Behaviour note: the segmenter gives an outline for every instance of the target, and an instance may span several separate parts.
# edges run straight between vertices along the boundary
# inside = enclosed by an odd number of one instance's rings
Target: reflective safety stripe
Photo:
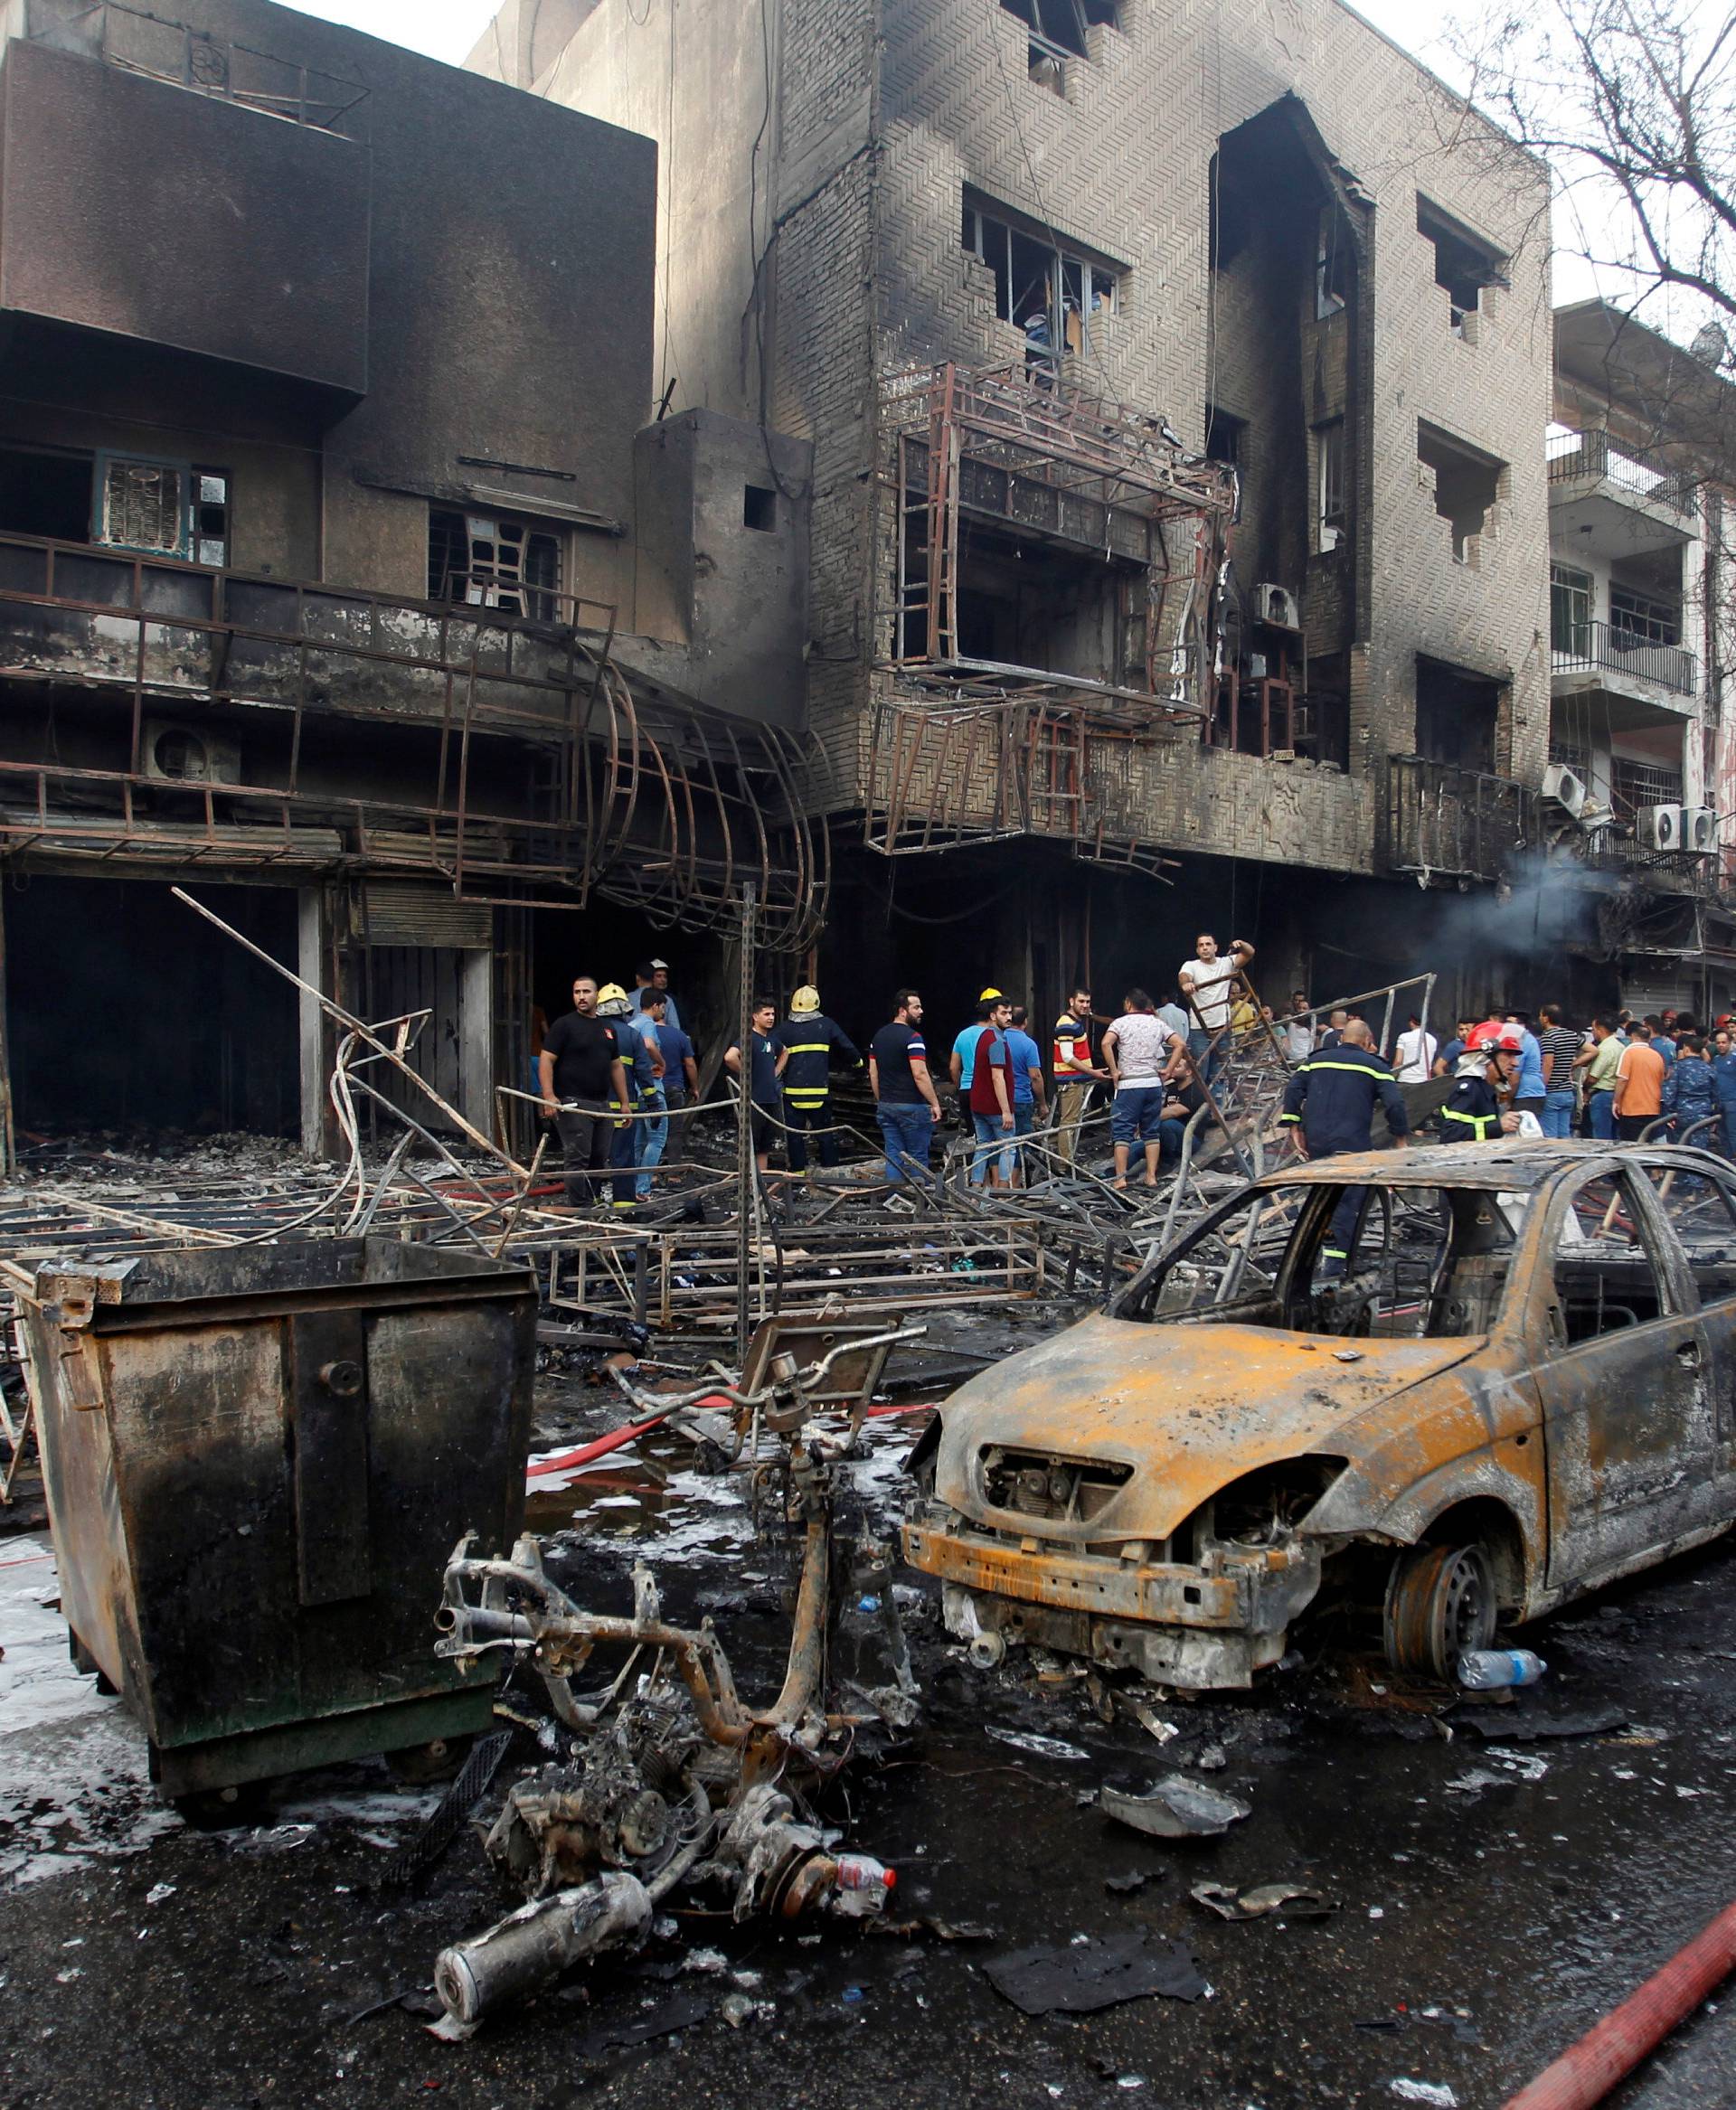
[[[1335,1071],[1378,1079],[1392,1075],[1383,1064],[1378,1069],[1373,1063],[1356,1064],[1310,1060],[1300,1064],[1297,1074],[1309,1075],[1321,1071]]]
[[[1296,1125],[1299,1123],[1301,1117],[1298,1114],[1286,1113],[1279,1116],[1279,1125]]]
[[[832,1045],[828,1042],[788,1045],[783,1051],[791,1056],[811,1053],[829,1053]]]
[[[1491,1126],[1498,1126],[1499,1115],[1473,1115],[1444,1107],[1442,1110],[1443,1118],[1472,1126],[1477,1132],[1475,1139],[1478,1141],[1486,1140]]]
[[[826,1088],[788,1088],[784,1096],[791,1104],[803,1107],[815,1107],[824,1105],[828,1095]]]

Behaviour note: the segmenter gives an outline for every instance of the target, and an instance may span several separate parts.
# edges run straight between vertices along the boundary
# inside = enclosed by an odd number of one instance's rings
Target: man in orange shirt
[[[1651,1028],[1641,1020],[1630,1025],[1630,1043],[1620,1057],[1616,1074],[1613,1100],[1618,1136],[1623,1141],[1637,1140],[1644,1127],[1661,1117],[1665,1062],[1652,1045]]]

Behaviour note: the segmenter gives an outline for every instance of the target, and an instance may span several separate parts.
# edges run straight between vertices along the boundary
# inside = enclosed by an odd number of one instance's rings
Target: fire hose
[[[1651,1977],[1505,2105],[1504,2110],[1585,2110],[1600,2102],[1736,1968],[1736,1904],[1731,1905]]]

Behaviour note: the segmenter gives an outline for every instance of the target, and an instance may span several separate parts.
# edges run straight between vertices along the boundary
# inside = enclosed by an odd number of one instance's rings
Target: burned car
[[[1461,1652],[1487,1645],[1501,1615],[1519,1622],[1726,1530],[1736,1509],[1736,1167],[1697,1149],[1508,1141],[1361,1154],[1287,1165],[1241,1191],[1140,1269],[1094,1317],[976,1376],[949,1399],[911,1460],[923,1497],[903,1531],[906,1560],[942,1582],[947,1624],[992,1661],[1005,1643],[1032,1642],[1182,1688],[1242,1687],[1285,1654],[1293,1621],[1316,1602],[1383,1606],[1384,1647],[1395,1669],[1450,1678]],[[1326,1257],[1349,1221],[1355,1225],[1347,1261]]]

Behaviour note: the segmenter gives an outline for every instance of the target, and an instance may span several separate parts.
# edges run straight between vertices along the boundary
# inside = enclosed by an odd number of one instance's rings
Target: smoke
[[[1441,974],[1477,968],[1494,962],[1524,963],[1537,977],[1565,979],[1563,954],[1569,946],[1599,946],[1598,895],[1582,884],[1582,868],[1562,868],[1541,852],[1526,852],[1513,859],[1506,880],[1491,891],[1439,898],[1432,928],[1422,940],[1429,955],[1427,965]]]

